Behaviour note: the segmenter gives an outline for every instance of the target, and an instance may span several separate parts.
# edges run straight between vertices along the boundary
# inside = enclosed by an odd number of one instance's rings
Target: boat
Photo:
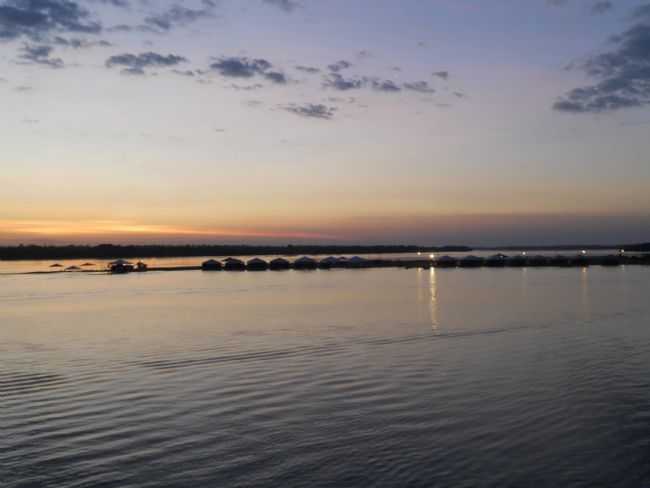
[[[113,274],[124,274],[132,272],[135,269],[133,264],[127,261],[122,259],[117,260],[109,263],[108,266],[108,271]]]

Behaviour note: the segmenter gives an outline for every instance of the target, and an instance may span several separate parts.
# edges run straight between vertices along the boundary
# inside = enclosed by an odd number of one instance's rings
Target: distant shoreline
[[[110,259],[206,257],[277,255],[291,256],[306,255],[348,255],[361,254],[365,255],[427,253],[445,253],[499,250],[504,251],[559,251],[623,249],[630,252],[650,252],[650,242],[641,244],[613,245],[591,245],[521,246],[473,247],[457,245],[439,246],[388,245],[296,245],[276,246],[254,245],[117,245],[105,244],[93,246],[78,245],[62,246],[47,246],[29,245],[0,247],[0,261],[53,260],[78,259]]]
[[[8,261],[31,260],[97,259],[112,259],[201,257],[210,256],[219,257],[232,256],[277,255],[296,256],[300,255],[353,254],[384,254],[430,252],[442,253],[455,252],[471,252],[472,248],[465,246],[447,246],[433,247],[398,245],[382,245],[374,246],[352,245],[348,246],[308,245],[266,246],[232,245],[119,245],[103,244],[95,246],[39,246],[31,245],[0,247],[0,260]]]

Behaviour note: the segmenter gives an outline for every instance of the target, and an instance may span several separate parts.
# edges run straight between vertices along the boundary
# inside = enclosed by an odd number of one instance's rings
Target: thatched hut
[[[600,260],[600,264],[603,266],[618,266],[620,265],[622,261],[620,256],[610,254],[610,255],[603,256]]]
[[[468,255],[459,260],[458,265],[464,268],[474,268],[482,266],[484,261],[483,258],[473,255]]]
[[[338,262],[336,257],[330,256],[328,257],[323,259],[318,262],[318,267],[321,269],[329,269],[336,266]]]
[[[537,267],[546,266],[548,263],[548,259],[546,256],[540,255],[534,255],[536,256],[532,256],[527,259],[527,265],[533,267]]]
[[[288,270],[290,267],[290,262],[283,258],[279,257],[270,261],[269,266],[270,269],[276,271],[284,270]]]
[[[263,271],[267,270],[269,266],[267,262],[259,258],[254,258],[246,262],[246,269],[249,271]]]
[[[436,267],[447,268],[456,267],[458,263],[457,259],[447,255],[444,255],[434,261],[434,266]]]
[[[347,266],[351,268],[359,268],[367,266],[368,262],[367,260],[358,256],[355,256],[347,260]]]
[[[241,260],[234,258],[228,258],[223,261],[225,262],[224,269],[227,271],[245,271],[246,269],[246,264]]]
[[[507,266],[516,267],[523,267],[527,265],[528,261],[527,257],[526,256],[522,254],[523,255],[517,255],[507,258],[506,262]]]
[[[506,263],[507,257],[506,255],[502,254],[496,254],[489,257],[485,260],[485,265],[488,267],[504,267]]]
[[[223,264],[220,262],[214,259],[210,259],[202,263],[201,267],[203,271],[221,271],[223,268]]]
[[[586,254],[587,253],[583,253],[579,254],[573,258],[573,263],[571,264],[582,267],[586,267],[590,265],[590,260]]]
[[[305,270],[316,269],[318,264],[316,260],[307,256],[303,256],[303,257],[296,259],[293,264],[294,269]]]
[[[549,260],[549,264],[552,266],[564,267],[568,267],[572,265],[571,259],[563,255],[558,255],[551,257]]]

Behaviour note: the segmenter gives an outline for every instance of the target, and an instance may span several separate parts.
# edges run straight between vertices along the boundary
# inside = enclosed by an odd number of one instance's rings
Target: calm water
[[[78,274],[0,276],[0,486],[5,487],[410,487],[650,487],[650,268],[637,266],[608,269],[541,269],[413,270],[385,269],[266,273],[153,273],[118,276]]]

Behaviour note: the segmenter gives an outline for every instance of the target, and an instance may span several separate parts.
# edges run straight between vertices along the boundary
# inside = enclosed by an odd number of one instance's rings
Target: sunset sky
[[[650,2],[634,0],[207,0],[169,2],[165,0],[0,0],[0,168],[0,244],[34,243],[167,242],[466,244],[470,245],[640,242],[650,238]]]

